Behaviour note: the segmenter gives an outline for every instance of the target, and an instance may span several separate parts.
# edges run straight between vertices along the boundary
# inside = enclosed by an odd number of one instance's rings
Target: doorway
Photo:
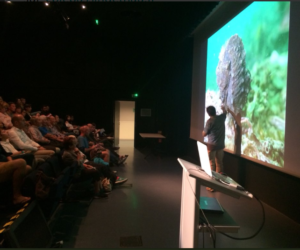
[[[115,101],[115,111],[114,122],[115,120],[114,129],[114,138],[115,146],[119,146],[121,140],[122,141],[134,141],[135,116],[135,102],[133,101]]]

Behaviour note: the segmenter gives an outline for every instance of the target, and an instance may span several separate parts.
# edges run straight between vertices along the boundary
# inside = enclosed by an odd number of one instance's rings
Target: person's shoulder
[[[17,128],[13,126],[13,127],[7,130],[8,135],[9,134],[18,132],[17,131]]]
[[[221,117],[222,118],[226,117],[227,113],[225,112],[221,114],[216,117]]]
[[[65,149],[62,155],[62,157],[66,157],[71,155],[71,152],[70,152],[66,150]]]

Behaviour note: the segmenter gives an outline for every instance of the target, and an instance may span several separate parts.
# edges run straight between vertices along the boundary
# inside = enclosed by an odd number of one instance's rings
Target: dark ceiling
[[[162,62],[167,58],[186,40],[191,40],[190,34],[197,26],[216,6],[219,2],[113,2],[103,2],[93,3],[89,2],[75,3],[68,3],[50,2],[47,8],[43,2],[28,3],[14,2],[10,4],[1,2],[0,7],[1,34],[0,47],[3,67],[10,71],[12,65],[25,68],[32,67],[39,68],[43,65],[53,70],[57,70],[52,64],[56,64],[63,68],[73,67],[88,67],[87,65],[99,64],[103,67],[109,67],[124,77],[130,77],[138,71],[146,71],[142,74],[138,73],[140,78],[147,77],[155,72]],[[95,24],[95,19],[99,19],[99,25]],[[86,9],[82,9],[82,4],[86,5]]]

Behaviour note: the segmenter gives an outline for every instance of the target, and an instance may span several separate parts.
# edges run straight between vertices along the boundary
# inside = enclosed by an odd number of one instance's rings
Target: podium
[[[233,197],[238,199],[241,197],[243,197],[251,199],[254,196],[246,191],[241,191],[234,188],[221,183],[212,178],[209,177],[205,172],[200,170],[200,166],[194,164],[184,160],[178,158],[178,161],[183,168],[182,181],[181,208],[180,227],[179,248],[193,248],[198,247],[198,235],[200,230],[199,223],[200,218],[199,213],[199,205],[196,199],[199,199],[200,195],[200,185],[206,186]],[[227,232],[234,232],[238,227],[232,224],[227,227],[228,228]],[[230,221],[230,215],[224,210],[224,216],[228,218],[228,221]],[[215,227],[219,230],[222,231],[226,229],[226,224],[221,228]],[[216,220],[218,216],[212,214],[211,216]]]

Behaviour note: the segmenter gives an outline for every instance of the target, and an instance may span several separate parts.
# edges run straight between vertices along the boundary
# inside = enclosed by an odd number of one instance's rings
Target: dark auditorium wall
[[[188,37],[177,45],[172,52],[163,62],[160,67],[149,76],[149,82],[141,86],[140,95],[136,100],[136,112],[135,121],[136,125],[135,132],[135,145],[138,146],[143,142],[139,135],[140,132],[153,133],[160,131],[167,137],[163,142],[164,152],[168,154],[185,154],[187,149],[186,145],[188,141],[190,124],[191,92],[192,70],[192,51],[193,47],[192,39]],[[144,108],[152,109],[152,117],[140,117],[140,110]]]
[[[100,127],[104,127],[108,132],[112,132],[113,126],[112,122],[113,118],[114,100],[128,98],[130,95],[131,89],[126,90],[127,78],[123,75],[127,73],[115,69],[113,64],[114,56],[111,51],[105,49],[105,44],[94,42],[89,43],[89,47],[86,47],[84,42],[70,46],[68,42],[68,34],[58,34],[52,38],[53,40],[50,47],[46,47],[32,43],[30,37],[23,37],[24,46],[12,46],[11,50],[6,50],[3,46],[1,49],[3,57],[2,66],[3,72],[0,97],[2,95],[5,101],[15,101],[16,97],[25,97],[28,103],[33,104],[33,111],[40,110],[41,105],[46,104],[50,106],[51,113],[57,114],[64,118],[66,114],[74,114],[76,124],[83,124],[89,122],[94,122]],[[37,36],[32,34],[33,37]]]

